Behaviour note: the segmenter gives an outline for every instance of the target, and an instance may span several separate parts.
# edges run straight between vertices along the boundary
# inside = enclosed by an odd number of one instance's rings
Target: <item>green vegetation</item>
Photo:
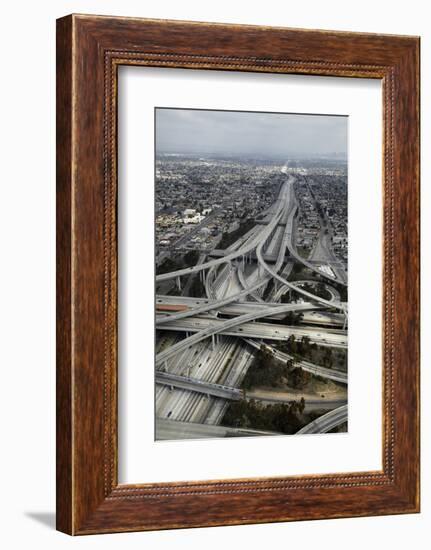
[[[254,227],[255,223],[253,219],[248,219],[243,222],[240,225],[237,229],[229,233],[224,232],[218,246],[221,249],[225,249],[231,245]]]
[[[183,268],[183,263],[176,258],[172,259],[170,258],[166,258],[160,265],[156,266],[156,275],[158,275],[178,270]]]
[[[300,341],[291,336],[288,341],[277,346],[282,351],[294,357],[285,362],[278,360],[269,348],[263,345],[257,353],[243,381],[242,386],[245,391],[255,388],[268,387],[284,389],[289,388],[300,390],[315,391],[316,384],[328,384],[327,380],[317,375],[311,373],[298,366],[297,361],[306,358],[315,363],[329,368],[339,366],[339,362],[347,360],[345,354],[336,355],[339,350],[317,346],[310,343],[309,337],[303,337]]]
[[[294,368],[289,377],[289,385],[295,389],[304,389],[309,383],[312,377],[312,374],[299,367],[296,368]]]
[[[196,265],[199,257],[199,252],[194,250],[190,250],[182,256],[178,255],[172,258],[166,258],[160,265],[156,266],[156,274],[158,275],[182,269]]]
[[[277,346],[279,350],[294,356],[301,357],[305,357],[309,355],[311,347],[315,345],[310,343],[310,339],[308,336],[304,336],[300,339],[297,340],[293,334],[286,341],[281,343]]]
[[[244,389],[248,389],[258,386],[269,386],[276,387],[285,384],[287,378],[293,366],[293,361],[284,364],[276,359],[271,351],[264,346],[261,346],[248,370],[243,382],[242,386]]]
[[[230,403],[222,420],[222,425],[229,426],[279,432],[287,434],[295,434],[308,420],[304,421],[301,417],[305,407],[305,403],[303,399],[299,402],[294,401],[288,404],[283,403],[271,405],[265,405],[259,402],[252,400],[248,401],[244,399],[240,401]]]
[[[318,365],[328,368],[347,369],[347,350],[320,346],[314,343],[311,343],[309,338],[305,336],[300,339],[295,339],[294,335],[291,335],[287,341],[276,344],[277,349],[283,352],[293,356],[295,360],[305,359]]]
[[[283,317],[282,324],[283,324],[291,326],[298,325],[302,321],[303,315],[302,313],[288,312],[284,318]]]
[[[199,252],[195,250],[191,250],[186,252],[183,256],[177,256],[173,258],[166,258],[161,265],[156,268],[156,274],[162,274],[193,266],[197,264],[199,257]],[[190,287],[190,296],[195,297],[201,297],[206,296],[204,285],[201,283],[200,278],[194,274],[190,274],[189,277],[193,277],[193,281]],[[182,295],[182,289],[181,291],[176,284],[167,292],[167,295],[176,296]],[[183,281],[186,281],[185,277]]]

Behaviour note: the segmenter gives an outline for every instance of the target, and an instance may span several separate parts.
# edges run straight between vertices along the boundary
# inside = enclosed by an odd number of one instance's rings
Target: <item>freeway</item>
[[[160,324],[175,320],[183,319],[199,313],[205,313],[215,309],[219,309],[225,305],[244,299],[258,289],[267,284],[269,277],[258,271],[258,281],[251,286],[239,292],[234,293],[226,297],[206,303],[187,311],[182,311],[162,318],[157,322]],[[264,231],[256,234],[262,238],[260,245],[261,247],[270,236],[272,232],[277,225],[277,222],[283,214],[283,210],[278,208],[277,216],[265,227]],[[277,272],[281,267],[285,254],[287,243],[285,236],[281,244],[279,254],[279,258],[273,270]],[[211,265],[205,284],[206,291],[208,296],[214,297],[213,289],[211,287],[213,281],[212,277],[213,273],[212,269],[215,265]],[[287,190],[291,189],[286,182],[283,186],[283,189]],[[256,236],[253,237],[253,247],[256,247]],[[228,257],[237,252],[229,252]],[[200,265],[210,265],[214,262],[209,262],[205,264]],[[290,201],[287,201],[287,205],[290,206]],[[286,205],[283,206],[286,210]]]
[[[340,280],[337,276],[333,276],[321,270],[316,266],[314,262],[310,262],[306,259],[299,255],[292,241],[293,229],[293,223],[298,207],[296,203],[291,212],[290,217],[287,223],[290,227],[290,235],[288,247],[291,256],[295,258],[299,263],[301,263],[309,269],[317,274],[330,280],[330,281],[337,282],[342,285],[347,286],[347,284],[344,280]],[[290,186],[293,187],[293,182]]]
[[[188,390],[204,394],[209,396],[218,397],[231,400],[239,400],[243,397],[243,393],[240,389],[219,384],[213,383],[198,379],[160,371],[156,371],[155,379],[157,384],[166,385],[166,386],[179,388],[184,390]]]
[[[162,274],[156,275],[156,281],[158,282],[178,277],[199,271],[208,269],[215,266],[226,263],[238,257],[243,256],[253,251],[261,240],[271,234],[274,225],[271,222],[270,224],[262,226],[263,229],[256,234],[253,239],[243,245],[237,250],[233,251],[221,258],[213,259],[202,264]],[[288,189],[288,182],[282,185],[278,198],[277,198],[273,205],[275,213],[274,218],[279,219],[278,215],[282,212],[285,207],[285,196]]]
[[[258,311],[236,317],[232,319],[224,320],[220,320],[216,318],[207,319],[206,327],[191,336],[164,350],[156,355],[156,364],[164,361],[178,352],[198,342],[218,333],[226,333],[235,327],[251,321],[278,313],[293,311],[297,308],[297,304],[285,304],[275,307],[269,307],[264,311]],[[163,328],[157,321],[156,328],[168,330],[180,330],[192,332],[199,325],[187,325],[188,328],[184,328],[184,325],[175,325],[175,321],[171,321],[170,323],[166,323]],[[347,347],[347,339],[345,333],[336,332],[336,338],[329,336],[328,328],[324,330],[328,333],[327,346],[330,340],[342,347]],[[276,331],[283,329],[281,324],[276,328],[273,326],[265,332],[271,335],[276,336]],[[325,343],[325,337],[318,332],[315,337],[319,334],[318,338],[321,343]],[[296,330],[300,330],[289,326],[291,335]],[[206,319],[195,318],[196,323],[204,321]],[[242,332],[238,331],[239,335],[246,335],[246,331]]]
[[[348,346],[345,331],[338,329],[332,329],[316,327],[298,326],[290,326],[279,324],[256,322],[246,322],[245,318],[252,321],[260,316],[265,317],[265,312],[257,312],[243,315],[227,320],[210,317],[193,317],[164,324],[156,328],[162,330],[198,333],[196,334],[206,333],[203,338],[218,334],[273,340],[286,341],[292,334],[296,338],[309,337],[310,341],[324,346],[344,348]],[[188,337],[183,342],[183,347],[190,345]],[[279,310],[283,307],[277,306]]]
[[[221,299],[206,300],[204,303],[189,310],[183,311],[166,316],[157,319],[157,323],[161,324],[176,320],[183,319],[201,313],[206,313],[214,310],[218,310],[224,306],[239,301],[255,291],[267,283],[268,279],[259,279],[258,282],[244,290]]]
[[[239,281],[243,289],[248,289],[249,286],[245,278],[244,268],[244,264],[245,263],[241,262],[238,266],[237,273]],[[264,302],[262,298],[256,293],[258,292],[251,292],[248,296],[249,300],[251,297],[254,301],[263,303]]]
[[[211,320],[208,327],[196,333],[168,349],[162,351],[156,357],[156,363],[162,362],[179,351],[210,336],[220,333],[224,333],[234,327],[250,321],[277,313],[295,311],[297,304],[287,304],[273,308],[269,307],[267,311],[260,311],[239,316],[220,323]],[[347,306],[338,302],[332,302],[316,296],[311,293],[297,287],[279,276],[277,266],[273,270],[266,264],[262,257],[262,249],[267,239],[258,244],[256,251],[260,263],[267,272],[286,286],[306,296],[310,299],[324,305],[346,312]],[[217,309],[206,304],[190,311],[182,312],[156,320],[158,329],[164,323],[179,330],[183,329],[178,325],[173,325],[174,322],[192,316],[198,309],[208,311],[212,308]],[[281,251],[286,246],[292,250],[292,229],[294,208],[288,212],[289,217],[280,247]],[[267,237],[273,232],[283,214],[283,209],[277,208],[278,213],[265,228]],[[283,185],[283,189],[287,189],[289,198],[292,193],[292,181],[290,180]],[[269,335],[277,335],[274,328],[274,332],[266,331]],[[344,347],[348,344],[346,339],[340,344]],[[219,300],[218,306],[224,305],[223,300]],[[232,296],[224,299],[231,303]],[[321,337],[320,342],[325,344],[325,338]],[[248,294],[250,289],[242,291]],[[252,333],[248,336],[258,337]],[[293,202],[288,200],[289,205]],[[192,331],[193,325],[189,329]],[[261,280],[258,285],[262,284]]]
[[[320,311],[308,311],[303,313],[299,324],[314,325],[318,325],[339,327],[346,328],[346,319],[345,315],[337,313],[328,312]]]
[[[309,267],[315,264],[316,260],[321,264],[332,265],[331,271],[335,274],[332,276],[317,267],[316,271],[320,274],[337,282],[342,285],[347,286],[347,283],[344,270],[342,276],[339,275],[338,270],[333,270],[334,263],[338,264],[339,260],[334,256],[330,242],[330,236],[327,230],[327,224],[330,223],[326,215],[322,216],[319,209],[317,207],[317,201],[311,188],[307,180],[307,185],[316,207],[316,209],[319,215],[321,228],[318,240],[310,256],[310,261],[306,261]]]
[[[346,404],[327,413],[300,429],[296,434],[313,434],[326,433],[332,429],[342,424],[347,421],[348,415],[348,408]]]
[[[325,290],[331,295],[331,301],[336,301],[340,302],[341,298],[339,291],[334,287],[333,286],[326,283],[322,283],[318,281],[312,280],[295,280],[294,283],[299,286],[309,285],[312,286],[317,286],[322,285]]]
[[[181,352],[169,359],[163,367],[167,372],[180,376],[194,378],[207,382],[225,386],[239,388],[242,380],[253,359],[253,355],[240,339],[222,335],[213,349],[210,341],[204,341]],[[176,387],[172,390],[169,386],[156,384],[156,416],[187,422],[192,422],[216,424],[220,423],[227,405],[227,399]],[[171,333],[167,332],[157,338],[157,350],[172,345],[179,340],[178,333]]]
[[[313,294],[302,289],[278,275],[284,256],[286,248],[296,260],[303,264],[308,265],[306,261],[298,255],[292,243],[292,235],[293,219],[297,206],[293,205],[292,196],[293,191],[292,178],[282,187],[287,193],[287,210],[288,220],[280,247],[279,258],[274,268],[270,268],[265,261],[263,255],[263,248],[267,239],[277,225],[283,214],[283,210],[277,207],[277,214],[270,223],[264,226],[265,230],[256,234],[262,239],[260,243],[256,243],[256,236],[243,248],[231,252],[220,261],[216,260],[201,264],[181,271],[197,270],[203,266],[212,267],[226,262],[229,257],[243,256],[243,251],[251,245],[253,249],[257,244],[256,253],[260,264],[273,278],[284,286],[322,305],[347,313],[347,304],[335,300],[331,301],[325,300]],[[258,281],[250,287],[221,299],[199,305],[192,310],[182,311],[160,319],[157,324],[186,318],[199,313],[204,313],[224,306],[243,299],[257,290],[268,282],[268,278],[259,273]],[[164,275],[175,276],[180,272],[172,272]],[[312,269],[322,275],[313,265]]]
[[[196,274],[191,274],[188,278],[184,287],[182,291],[182,295],[185,296],[189,295],[190,289],[195,278]],[[206,256],[205,254],[201,253],[196,263],[197,265],[201,264],[205,262]]]
[[[189,439],[214,438],[253,436],[260,436],[264,435],[268,436],[281,435],[280,433],[267,431],[242,428],[235,428],[216,425],[188,422],[184,422],[158,417],[156,420],[156,440],[162,440]]]
[[[339,310],[347,314],[347,305],[336,301],[329,301],[319,297],[299,287],[280,276],[277,272],[266,263],[263,257],[263,241],[257,247],[256,252],[259,264],[276,280],[287,287],[306,297],[310,300],[315,301],[322,305]],[[294,213],[295,213],[297,206],[290,213],[288,221],[286,225],[286,232],[287,246],[290,253],[298,262],[323,275],[318,269],[313,266],[310,266],[307,261],[298,254],[292,242],[293,224]],[[292,184],[288,187],[292,194]],[[332,277],[326,276],[331,279],[334,280]]]
[[[168,371],[183,376],[186,369],[187,376],[238,388],[252,360],[253,356],[243,344],[241,339],[225,336],[217,337],[217,342],[212,346],[204,341],[181,350],[164,362],[164,368]],[[157,385],[156,390],[156,412],[158,417],[167,418],[188,422],[205,422],[211,424],[218,424],[222,419],[227,403],[227,399],[207,395],[191,390],[177,387],[170,391],[168,386]],[[217,300],[227,293],[235,293],[235,286],[231,284],[236,275],[230,264],[225,264],[222,270],[217,275],[211,267],[204,281],[208,294]],[[174,333],[168,331],[167,336],[157,338],[159,352],[179,341]],[[256,234],[256,227],[251,230],[228,249],[233,250],[254,238]],[[263,285],[266,281],[261,281],[257,286]],[[229,285],[224,284],[229,280]],[[250,258],[246,258],[247,264]]]
[[[292,233],[293,217],[296,206],[292,207],[293,202],[291,198],[293,191],[292,181],[290,180],[283,185],[283,189],[287,192],[287,208],[283,209],[277,208],[277,215],[265,226],[265,236],[257,246],[256,251],[260,263],[271,276],[280,281],[287,287],[297,292],[322,305],[345,311],[347,305],[334,301],[330,302],[302,289],[291,283],[289,283],[282,277],[277,274],[281,267],[285,254],[286,249],[292,247]],[[245,298],[264,285],[268,282],[269,278],[262,273],[259,268],[258,275],[258,281],[250,287],[221,299],[202,304],[191,310],[183,311],[167,316],[162,317],[157,320],[158,325],[172,321],[186,318],[199,313],[204,313],[215,309],[219,309],[224,306]],[[275,266],[270,269],[264,261],[262,255],[262,250],[268,238],[277,227],[279,221],[284,214],[289,218],[281,240],[278,260]],[[209,274],[206,283],[207,293],[212,293],[211,288],[212,279]],[[224,258],[230,256],[237,253],[234,251]],[[206,264],[200,266],[212,264],[214,262],[209,262]],[[212,274],[212,269],[215,265],[212,265],[210,271]],[[225,275],[226,278],[228,276],[227,269]],[[258,232],[258,237],[262,234]]]
[[[290,392],[285,395],[281,392],[274,391],[255,390],[246,392],[246,399],[249,401],[257,401],[270,404],[273,403],[282,403],[289,404],[300,401],[301,397],[300,395],[292,395]],[[305,410],[309,411],[314,410],[331,410],[347,404],[347,395],[340,397],[334,397],[325,399],[317,396],[313,397],[308,396],[304,397],[305,403]]]
[[[179,310],[183,306],[193,309],[193,315],[195,311],[194,306],[209,303],[208,299],[180,296],[172,296],[158,295],[156,298],[156,309],[158,314],[157,323],[163,319],[167,322],[172,320],[172,316],[162,317],[164,305],[171,306],[179,306]],[[233,316],[260,310],[264,311],[269,307],[276,307],[281,304],[277,302],[238,302],[225,305],[218,309],[221,315]],[[295,305],[295,311],[310,311],[319,310],[321,306],[310,303],[301,303]],[[285,317],[285,313],[279,313],[266,317],[272,319],[280,320]],[[321,312],[323,316],[326,312]]]
[[[225,250],[214,249],[208,253],[208,255],[214,258],[223,258],[229,253]],[[277,261],[278,255],[278,253],[273,253],[269,254],[267,251],[264,255],[266,261],[273,263]],[[249,254],[251,260],[256,260],[256,256],[254,251],[251,251]]]
[[[185,423],[186,434],[173,437],[160,435],[156,438],[199,437],[195,431],[201,432],[201,437],[209,437],[211,428],[196,428],[202,423],[217,424],[221,421],[229,397],[227,393],[216,395],[213,390],[220,385],[237,391],[253,357],[238,336],[245,336],[244,329],[254,331],[249,336],[262,339],[267,332],[274,338],[282,325],[251,321],[265,317],[281,320],[288,311],[303,311],[307,315],[317,315],[316,319],[330,324],[329,313],[322,309],[330,309],[333,321],[337,324],[339,315],[334,310],[347,311],[347,305],[339,303],[339,298],[332,292],[331,303],[300,289],[293,283],[285,284],[294,262],[305,263],[290,252],[290,248],[294,248],[292,240],[292,226],[297,207],[293,196],[293,180],[291,176],[281,187],[278,197],[268,212],[266,225],[257,225],[235,242],[222,257],[202,263],[198,266],[161,275],[157,280],[167,280],[199,272],[210,299],[199,299],[172,296],[173,304],[181,304],[180,300],[191,300],[185,310],[157,317],[157,329],[166,331],[163,336],[158,335],[159,347],[155,362],[177,377],[175,383],[157,384],[157,424],[164,417],[171,427],[174,419]],[[283,291],[291,289],[308,298],[306,303],[277,305],[276,301],[280,295],[280,281]],[[345,332],[332,333],[323,329],[295,326],[282,329],[286,332],[293,329],[311,331],[323,339],[322,333],[341,338],[343,347],[346,343]],[[222,315],[235,315],[233,319],[219,319],[215,316],[208,318],[214,310]],[[268,282],[272,282],[264,296],[272,302],[262,302],[260,296]],[[270,272],[259,258],[258,251],[264,261],[275,261]],[[187,339],[180,339],[179,330],[195,333]],[[172,332],[172,323],[188,318],[187,322],[178,323],[178,332]],[[212,349],[208,336],[216,337],[216,342]],[[195,436],[188,431],[190,423],[194,423]],[[323,368],[309,363],[308,370]],[[258,257],[258,265],[255,269],[254,257]],[[172,430],[183,432],[177,425]],[[314,265],[313,270],[324,276]],[[286,259],[287,250],[292,258]],[[198,317],[206,312],[207,318]],[[257,302],[248,301],[252,296]],[[169,386],[176,388],[170,392]],[[238,435],[245,435],[242,430]]]
[[[243,344],[242,339],[218,335],[212,346],[203,341],[177,354],[166,362],[165,367],[170,373],[173,369],[183,374],[186,369],[187,376],[193,376],[200,379],[216,381],[234,387],[238,387],[247,371],[253,356]],[[157,416],[191,422],[204,422],[208,424],[219,424],[224,414],[228,400],[223,398],[211,397],[191,391],[177,388],[170,393],[166,385],[163,396],[157,389]],[[250,259],[242,257],[242,261],[238,262],[236,266],[225,265],[217,275],[211,267],[205,280],[207,295],[217,299],[236,293],[240,290],[238,271],[244,265],[250,274],[249,281],[258,282],[261,278],[260,288],[270,280],[264,273],[264,280],[255,268]],[[230,247],[229,251],[236,249],[241,245],[253,238],[256,233],[256,228],[254,228]],[[207,358],[199,352],[202,347],[213,349]],[[285,249],[279,249],[279,265],[281,266],[285,253]],[[274,234],[268,236],[268,243],[278,237]],[[287,275],[293,265],[289,262],[289,269],[283,270]],[[186,353],[193,359],[186,359]],[[168,332],[164,334],[172,335],[176,333]],[[159,351],[166,346],[161,345]]]
[[[306,182],[307,186],[315,204],[321,223],[321,230],[316,248],[313,251],[312,259],[314,260],[318,259],[331,266],[338,279],[343,284],[347,284],[346,266],[337,258],[333,251],[331,244],[331,239],[333,232],[333,226],[331,221],[327,215],[325,209],[322,210],[317,208],[318,203],[313,190],[307,178]]]
[[[348,380],[347,372],[339,371],[340,370],[326,368],[304,360],[296,361],[296,366],[300,367],[304,370],[311,373],[336,382],[347,384]],[[286,354],[267,344],[263,344],[274,356],[277,359],[285,363],[290,360],[294,359],[293,356]],[[260,349],[263,343],[244,338],[248,344],[256,349]]]

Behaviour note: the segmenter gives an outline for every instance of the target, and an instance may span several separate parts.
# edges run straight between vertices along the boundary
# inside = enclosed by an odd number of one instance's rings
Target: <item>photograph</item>
[[[348,115],[338,114],[271,112],[155,107],[155,441],[165,440],[339,433],[348,432]]]
[[[423,549],[430,548],[431,502],[431,398],[431,257],[431,163],[426,161],[431,145],[431,29],[428,3],[422,1],[284,2],[138,0],[58,0],[54,2],[4,2],[3,7],[2,163],[1,230],[2,392],[0,402],[2,425],[1,542],[6,550],[145,550],[264,550],[269,546],[314,550]]]

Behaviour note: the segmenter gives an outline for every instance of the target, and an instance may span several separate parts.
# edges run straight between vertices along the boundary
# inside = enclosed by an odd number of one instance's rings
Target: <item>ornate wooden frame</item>
[[[57,529],[70,534],[77,534],[235,524],[419,512],[419,38],[414,37],[123,18],[71,15],[57,21]],[[116,113],[117,67],[124,64],[148,66],[378,78],[383,81],[384,121],[384,190],[383,417],[383,471],[336,474],[198,482],[119,485],[117,479],[117,343],[116,166]]]

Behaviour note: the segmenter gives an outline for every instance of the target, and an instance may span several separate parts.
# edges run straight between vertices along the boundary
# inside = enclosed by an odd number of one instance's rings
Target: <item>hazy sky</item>
[[[262,155],[283,155],[288,154],[315,155],[336,153],[347,156],[347,117],[239,112],[174,109],[165,109],[157,108],[156,113],[156,140],[157,152],[186,153],[224,153]]]

